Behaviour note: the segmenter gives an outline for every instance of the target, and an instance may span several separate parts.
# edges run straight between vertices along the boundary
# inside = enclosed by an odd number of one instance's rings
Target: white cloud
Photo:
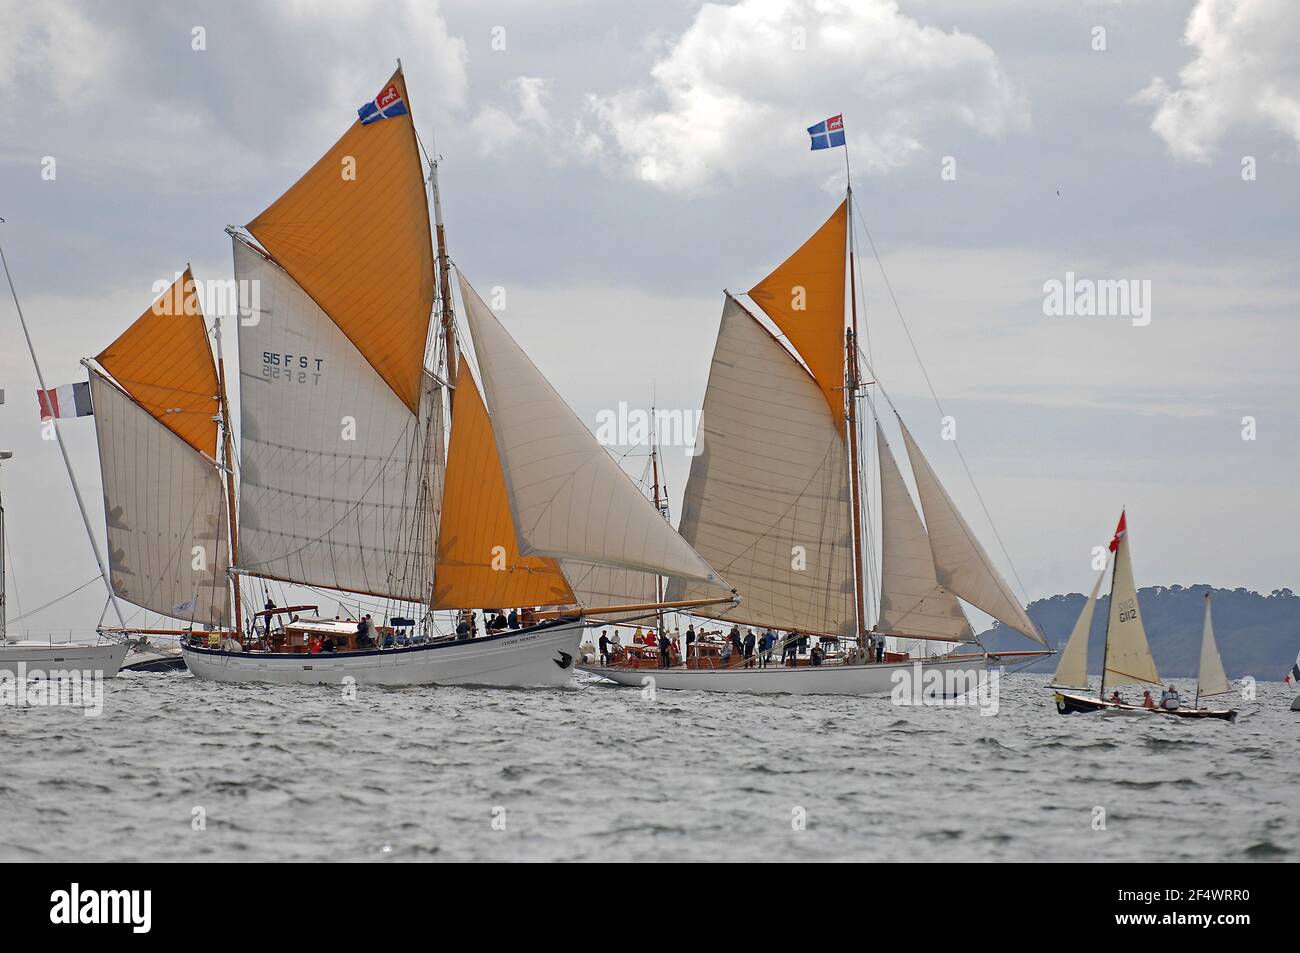
[[[1300,148],[1300,58],[1296,57],[1300,40],[1300,5],[1291,0],[1199,0],[1185,26],[1184,43],[1197,50],[1197,56],[1180,71],[1177,89],[1158,76],[1136,98],[1158,106],[1151,126],[1173,155],[1182,159],[1208,163],[1215,146],[1234,125],[1261,125],[1291,137]]]
[[[520,76],[510,81],[508,87],[514,95],[515,102],[513,112],[495,105],[484,106],[470,122],[471,137],[479,152],[484,155],[498,154],[502,149],[515,146],[525,140],[535,142],[547,140],[556,128],[549,107],[551,82],[537,77]]]
[[[6,110],[0,117],[0,137],[11,143],[40,143],[40,150],[101,176],[123,170],[147,176],[158,192],[189,188],[200,179],[207,187],[235,185],[248,178],[249,167],[283,160],[287,167],[301,169],[305,155],[336,138],[355,116],[355,108],[376,92],[402,55],[418,128],[429,129],[463,108],[468,85],[468,54],[464,40],[451,35],[438,3],[427,0],[362,0],[327,7],[299,0],[254,8],[234,4],[197,13],[179,8],[122,7],[58,0],[45,4],[0,0],[0,95],[33,108]],[[15,149],[0,158],[34,164],[34,158]],[[192,49],[192,30],[203,28],[204,50]],[[211,155],[227,156],[229,161],[213,165]]]
[[[588,114],[617,167],[628,175],[670,190],[690,190],[718,178],[761,168],[767,175],[793,170],[800,149],[807,149],[805,126],[843,111],[856,168],[876,174],[905,165],[922,146],[928,128],[939,123],[960,124],[994,137],[1028,123],[1028,103],[987,44],[968,34],[925,26],[902,14],[893,0],[744,0],[730,7],[707,3],[652,67],[651,82],[608,95],[589,96]]]

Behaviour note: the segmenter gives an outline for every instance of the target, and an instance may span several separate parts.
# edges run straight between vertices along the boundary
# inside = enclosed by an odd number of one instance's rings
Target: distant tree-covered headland
[[[1229,590],[1201,584],[1191,586],[1147,587],[1139,590],[1139,606],[1154,658],[1161,673],[1171,677],[1194,677],[1198,669],[1205,593],[1211,592],[1215,635],[1227,674],[1233,679],[1249,675],[1261,681],[1280,681],[1294,662],[1300,646],[1300,597],[1289,589],[1276,589],[1267,596],[1244,588]],[[1058,650],[1063,648],[1087,598],[1079,592],[1034,601],[1027,609],[1045,635],[1049,645]],[[1097,675],[1101,671],[1103,639],[1110,599],[1099,598],[1092,624],[1088,653],[1090,674]],[[997,623],[979,637],[989,650],[1024,649],[1025,639]],[[1052,673],[1058,660],[1054,657],[1034,664],[1027,671]]]

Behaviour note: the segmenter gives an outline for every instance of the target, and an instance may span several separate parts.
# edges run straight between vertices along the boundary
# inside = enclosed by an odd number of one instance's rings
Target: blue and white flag
[[[831,148],[845,145],[845,135],[842,115],[836,115],[806,129],[811,137],[811,149],[815,150]]]
[[[407,114],[407,109],[396,82],[391,82],[370,102],[365,104],[358,109],[358,116],[364,126],[384,119]]]
[[[1284,681],[1293,688],[1300,688],[1300,654],[1298,654],[1296,661],[1291,670],[1285,677]]]

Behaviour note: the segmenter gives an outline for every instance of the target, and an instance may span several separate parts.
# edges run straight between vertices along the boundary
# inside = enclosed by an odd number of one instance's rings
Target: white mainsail
[[[1005,624],[1046,646],[1045,640],[964,520],[900,417],[899,421],[925,518],[938,584]]]
[[[1207,592],[1205,599],[1205,611],[1203,632],[1200,656],[1197,698],[1224,694],[1232,691],[1232,686],[1226,675],[1217,646],[1213,630],[1211,614],[1211,595]]]
[[[930,543],[893,454],[877,421],[876,426],[880,462],[881,490],[882,562],[879,630],[893,636],[916,637],[956,642],[973,641],[974,633],[955,596],[938,584]]]
[[[238,238],[234,242],[235,275],[243,288],[255,282],[260,294],[255,311],[242,301],[239,334],[241,416],[239,534],[241,568],[253,573],[315,586],[421,602],[430,599],[436,538],[434,519],[443,473],[441,393],[426,375],[420,418],[413,414],[343,332],[284,270]]]
[[[517,344],[463,276],[457,272],[462,299],[475,350],[521,553],[661,574],[707,583],[714,598],[728,587],[711,566],[674,531],[585,426]]]
[[[1053,684],[1064,687],[1071,687],[1084,689],[1088,688],[1088,667],[1087,656],[1090,631],[1098,597],[1106,572],[1104,567],[1096,581],[1075,624],[1062,655],[1053,679]]]
[[[98,442],[106,518],[111,584],[118,597],[161,615],[212,625],[229,625],[228,553],[225,490],[214,462],[198,452],[97,372],[91,371],[90,382]]]
[[[680,525],[681,534],[736,587],[741,603],[718,617],[789,630],[854,637],[855,621],[847,452],[841,428],[816,381],[750,313],[729,295],[725,302],[703,406],[701,452],[693,460],[685,492]],[[668,600],[697,598],[697,590],[675,581],[668,589]]]
[[[1132,569],[1130,550],[1125,521],[1123,517],[1115,541],[1115,553],[1101,693],[1104,697],[1106,687],[1124,683],[1141,682],[1160,684],[1160,678],[1150,651],[1142,621]]]

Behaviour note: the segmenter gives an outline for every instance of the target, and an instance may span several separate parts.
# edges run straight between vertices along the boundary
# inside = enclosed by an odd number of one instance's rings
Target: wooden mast
[[[1120,539],[1116,547],[1116,558],[1112,567],[1112,583],[1111,583],[1103,642],[1103,652],[1102,667],[1099,690],[1099,700],[1105,700],[1104,694],[1106,671],[1109,643],[1109,624],[1113,609],[1115,574],[1118,563],[1118,546],[1124,544],[1125,540]],[[1126,529],[1125,511],[1122,511],[1121,520]]]
[[[438,272],[439,292],[442,303],[441,326],[445,344],[446,372],[445,378],[448,383],[448,402],[450,407],[454,401],[454,393],[456,381],[458,349],[455,334],[454,306],[450,283],[450,266],[447,251],[446,235],[441,210],[438,170],[440,158],[436,153],[429,157],[430,180],[434,209]]]
[[[653,482],[653,501],[656,511],[663,515],[664,511],[661,502],[657,452],[658,446],[655,408],[652,406],[651,416],[653,429],[651,455]],[[663,577],[656,573],[656,601],[661,604],[664,600]],[[664,616],[661,608],[656,614],[659,635],[663,635]]]
[[[227,397],[225,369],[221,343],[220,316],[216,319],[217,337],[219,400],[223,446],[223,474],[227,495],[227,513],[230,537],[230,565],[234,567],[239,565],[239,550],[234,468],[233,445],[230,423],[230,412]],[[232,572],[231,577],[234,633],[242,639],[242,600],[238,574]]]
[[[859,385],[858,361],[856,357],[857,343],[856,285],[852,236],[852,202],[850,185],[847,190],[849,208],[847,212],[848,226],[847,235],[850,281],[851,325],[846,331],[846,395],[849,438],[849,460],[852,514],[851,514],[857,638],[858,644],[865,654],[868,650],[865,623],[865,584],[863,572],[863,544],[861,528],[861,499],[856,398]]]

